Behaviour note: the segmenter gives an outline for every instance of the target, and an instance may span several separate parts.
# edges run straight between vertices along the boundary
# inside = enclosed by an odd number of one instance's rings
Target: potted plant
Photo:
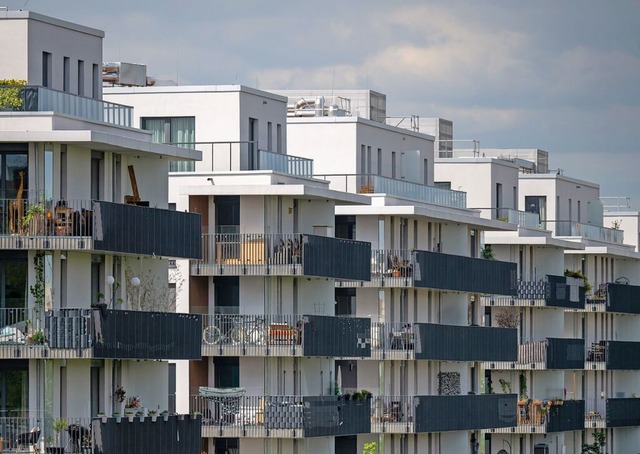
[[[120,423],[121,421],[121,416],[120,412],[116,412],[118,411],[114,412],[113,411],[113,416],[115,419],[116,423]]]
[[[44,344],[46,339],[45,336],[44,332],[40,330],[38,330],[33,333],[30,338],[30,342],[35,345],[42,345]]]
[[[191,413],[191,419],[197,419],[197,417],[202,415],[202,413],[196,411],[196,412]]]
[[[138,417],[139,417],[140,422],[144,422],[145,416],[144,411],[141,409],[134,414]]]
[[[108,418],[106,414],[103,412],[99,412],[97,415],[101,420],[102,423],[106,423]]]
[[[169,417],[169,413],[168,410],[164,409],[160,414],[163,418],[164,421],[167,422]]]
[[[157,418],[157,410],[153,410],[153,409],[148,411],[148,415],[151,417],[151,421],[154,422],[156,422]]]
[[[46,448],[46,454],[64,454],[64,447],[60,447],[60,433],[68,427],[67,421],[63,419],[55,418],[52,423],[52,428],[55,434],[55,444],[58,446],[50,446]],[[53,440],[49,440],[49,444],[53,444]]]
[[[44,235],[44,222],[45,206],[43,201],[29,204],[22,219],[22,226],[23,232],[31,236]]]

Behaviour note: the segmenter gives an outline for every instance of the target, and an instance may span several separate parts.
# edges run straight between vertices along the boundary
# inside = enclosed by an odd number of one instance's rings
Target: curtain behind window
[[[191,117],[183,117],[179,118],[171,118],[170,130],[171,136],[171,142],[181,144],[182,147],[187,148],[194,148],[195,136],[195,118]],[[170,162],[170,171],[177,172],[195,171],[195,162],[191,161]]]

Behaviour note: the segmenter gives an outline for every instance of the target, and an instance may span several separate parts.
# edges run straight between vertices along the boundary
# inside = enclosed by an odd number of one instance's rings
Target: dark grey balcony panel
[[[585,292],[584,287],[579,287],[573,288],[567,284],[567,278],[564,276],[546,275],[547,282],[545,298],[547,306],[575,309],[584,309],[585,305]]]
[[[481,259],[426,251],[415,251],[416,259],[416,269],[413,273],[415,286],[438,289],[501,295],[517,296],[517,267],[515,263]]]
[[[547,338],[547,348],[546,369],[581,369],[584,367],[585,355],[585,344],[584,339],[552,338]]]
[[[617,427],[640,426],[640,398],[611,398],[606,400],[606,423],[607,427]]]
[[[146,417],[142,423],[135,417],[132,423],[123,417],[121,422],[117,423],[114,418],[108,418],[104,424],[99,418],[92,420],[93,454],[135,454],[149,452],[161,454],[172,454],[197,453],[201,452],[201,436],[202,420],[200,416],[192,418],[188,416],[170,416],[166,422],[159,416],[156,422],[152,422],[150,417]]]
[[[307,396],[302,398],[304,403],[304,413],[303,424],[305,437],[352,435],[371,432],[371,399],[353,399],[347,400],[342,396]]]
[[[609,370],[640,370],[640,342],[609,341],[605,341],[606,345],[605,349],[606,367]]]
[[[414,324],[416,336],[415,345],[415,359],[419,359],[443,361],[516,361],[518,356],[517,330],[508,328],[496,328],[473,326],[458,326],[422,323]]]
[[[436,432],[513,427],[517,425],[517,394],[487,394],[483,395],[431,396],[416,396],[415,421],[415,432]]]
[[[304,321],[303,340],[304,356],[351,357],[371,357],[371,320],[366,318],[310,315],[304,315]]]
[[[93,203],[93,215],[94,249],[115,252],[164,257],[199,259],[201,255],[201,218],[199,214],[107,202],[97,201]]]
[[[578,430],[584,430],[585,414],[585,400],[564,400],[563,405],[554,405],[549,409],[548,420],[546,426],[546,432],[558,432]]]
[[[141,359],[201,359],[201,337],[202,323],[200,314],[192,314],[110,310],[106,310],[104,316],[98,311],[94,311],[94,358]]]
[[[303,260],[304,274],[308,276],[317,276],[348,280],[363,280],[367,281],[371,279],[371,244],[366,242],[312,235],[303,235]]]
[[[640,286],[612,283],[608,283],[606,286],[606,300],[607,304],[606,309],[609,312],[617,312],[635,314],[640,314]]]
[[[62,309],[54,311],[47,311],[45,314],[45,334],[50,348],[55,349],[84,349],[92,346],[92,342],[93,322],[91,309]]]

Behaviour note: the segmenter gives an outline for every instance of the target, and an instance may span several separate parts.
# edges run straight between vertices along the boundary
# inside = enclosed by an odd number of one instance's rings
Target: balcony
[[[491,295],[482,297],[483,304],[487,306],[507,306],[530,307],[550,307],[572,309],[584,309],[585,305],[585,297],[584,284],[582,280],[563,276],[546,275],[544,280],[536,281],[519,281],[517,287],[517,295],[510,297],[504,297]]]
[[[4,326],[0,331],[0,358],[8,359],[15,358],[37,359],[42,358],[56,359],[89,358],[141,359],[154,360],[167,359],[201,359],[201,349],[199,335],[201,323],[200,316],[195,314],[186,314],[108,310],[101,311],[88,309],[65,309],[53,311],[17,309],[4,311],[5,317],[11,320],[11,325]]]
[[[383,396],[375,397],[372,404],[371,427],[372,433],[413,433],[440,432],[464,430],[494,429],[513,425],[516,420],[516,395],[504,395],[497,395],[414,396]]]
[[[118,126],[131,127],[132,123],[133,109],[132,107],[80,96],[39,86],[0,86],[0,95],[4,95],[5,101],[0,107],[0,112],[6,111],[19,112],[52,112],[71,116],[95,122],[106,123]],[[11,101],[10,106],[6,99]]]
[[[541,225],[539,215],[535,213],[507,208],[498,208],[494,210],[495,215],[495,219],[518,225],[520,227],[531,229],[541,229]]]
[[[466,208],[466,192],[449,190],[421,184],[374,175],[354,174],[326,174],[314,176],[329,182],[331,189],[345,192],[367,194],[385,194],[425,203],[456,208]]]
[[[372,250],[371,280],[337,282],[336,287],[364,287],[383,288],[387,287],[416,288],[426,288],[506,295],[516,294],[515,284],[516,268],[516,263],[487,260],[463,256],[416,250]]]
[[[371,399],[347,398],[343,396],[249,396],[239,393],[209,397],[192,396],[191,410],[202,413],[202,437],[295,438],[321,437],[351,435],[371,432]]]
[[[398,359],[445,361],[515,361],[517,357],[517,335],[514,329],[480,327],[476,326],[459,326],[424,323],[406,323],[383,322],[372,324],[372,359]]]
[[[543,399],[541,400],[535,400],[519,401],[517,409],[517,425],[512,427],[490,430],[494,433],[519,433],[523,434],[536,433],[549,433],[580,430],[584,430],[585,406],[585,400],[557,400]]]
[[[2,199],[0,203],[0,248],[5,249],[78,250],[98,250],[110,252],[154,256],[184,258],[198,258],[200,254],[200,215],[161,209],[90,200],[24,200]]]
[[[487,369],[508,370],[535,370],[582,369],[585,357],[584,354],[584,339],[546,338],[545,340],[526,343],[518,346],[518,356],[515,362],[504,361],[488,362],[484,364]]]
[[[202,356],[260,356],[308,357],[315,356],[344,357],[371,357],[371,323],[369,318],[344,317],[311,315],[279,315],[267,314],[263,315],[215,314],[203,317]]]
[[[187,452],[199,452],[201,444],[201,432],[202,424],[201,417],[190,417],[182,415],[172,415],[165,418],[148,416],[116,419],[112,417],[92,418],[53,418],[40,416],[34,417],[0,417],[0,453],[23,453],[30,452],[65,453],[70,452],[86,454],[118,454],[130,452],[160,452],[170,454],[181,454]],[[61,429],[58,433],[53,430],[54,423]]]
[[[191,263],[191,275],[224,276],[310,276],[327,278],[369,280],[371,256],[370,243],[315,235],[278,233],[274,234],[250,234],[225,233],[221,234],[205,234],[202,238],[202,259]]]
[[[599,286],[598,290],[587,298],[585,310],[593,312],[606,312],[630,314],[640,314],[640,304],[637,303],[640,299],[640,286],[631,285],[619,283],[607,283]]]
[[[588,370],[640,370],[640,342],[630,342],[618,341],[603,340],[596,342],[592,342],[586,353],[586,360],[584,368]]]
[[[555,235],[562,237],[581,237],[592,240],[620,244],[624,244],[624,233],[622,230],[603,227],[590,224],[584,224],[572,221],[545,221],[550,224],[547,226],[552,228],[555,223]]]
[[[209,170],[213,172],[228,171],[236,171],[267,170],[299,177],[313,178],[313,160],[307,158],[258,149],[258,141],[236,141],[234,142],[175,142],[170,145],[199,149],[202,153],[204,160],[198,167],[199,171]],[[196,170],[194,166],[188,170],[170,170],[180,172],[192,172]]]

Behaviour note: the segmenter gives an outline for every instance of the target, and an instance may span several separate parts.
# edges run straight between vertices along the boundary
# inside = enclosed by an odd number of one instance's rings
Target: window
[[[276,129],[276,141],[277,139],[276,149],[277,153],[281,154],[283,153],[282,144],[282,126],[281,124],[277,124]]]
[[[377,150],[377,175],[382,175],[382,150],[383,149],[379,148]]]
[[[141,128],[152,132],[153,141],[157,143],[167,143],[176,144],[186,148],[194,148],[195,136],[195,117],[147,117],[141,119]],[[179,161],[170,163],[170,172],[190,172],[195,171],[195,162],[191,161]]]
[[[99,99],[101,95],[100,87],[101,81],[101,75],[99,66],[96,64],[92,64],[92,97],[95,99]]]
[[[451,190],[451,182],[445,181],[441,182],[434,182],[434,187],[441,189]]]
[[[47,52],[42,52],[42,87],[50,87],[52,82],[52,54]]]
[[[525,211],[535,213],[539,215],[541,222],[546,221],[546,196],[525,196]]]
[[[93,64],[92,69],[93,69],[92,74],[92,87],[93,91],[92,96],[95,100],[100,98],[100,80],[101,82],[100,75],[99,67],[97,64]]]
[[[272,139],[273,141],[272,132],[272,122],[268,122],[267,125],[267,150],[271,152],[272,150]]]
[[[392,173],[391,177],[392,179],[396,179],[396,153],[394,150],[392,153]]]
[[[79,96],[84,96],[85,94],[84,81],[85,83],[84,74],[84,61],[82,60],[78,60],[77,75],[78,86],[78,90],[77,92]]]
[[[63,57],[63,91],[68,92],[70,88],[70,61],[69,57]]]

